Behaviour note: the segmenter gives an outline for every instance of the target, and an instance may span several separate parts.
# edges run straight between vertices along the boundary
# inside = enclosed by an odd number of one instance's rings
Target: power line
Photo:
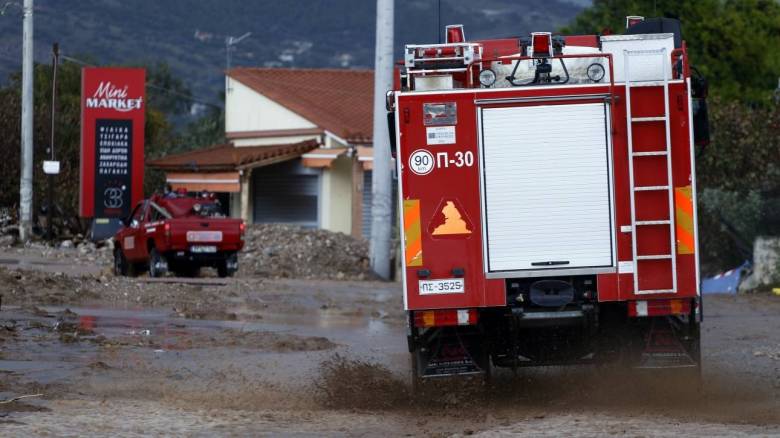
[[[145,86],[177,96],[192,102],[208,106],[214,108],[221,109],[222,105],[218,104],[171,89],[161,86],[155,84],[147,81]],[[60,54],[61,59],[86,67],[98,67],[97,65],[66,55]],[[19,61],[15,58],[0,52],[0,59],[4,59],[8,61]]]

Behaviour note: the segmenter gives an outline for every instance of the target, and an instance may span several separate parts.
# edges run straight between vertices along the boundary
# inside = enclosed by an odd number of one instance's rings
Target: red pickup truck
[[[147,269],[151,277],[160,277],[169,271],[180,276],[198,276],[201,266],[215,267],[220,278],[230,276],[238,270],[237,253],[243,248],[245,225],[242,220],[227,218],[221,213],[219,203],[211,196],[188,196],[184,194],[171,193],[164,195],[156,195],[139,203],[114,237],[114,270],[116,275],[133,275]]]

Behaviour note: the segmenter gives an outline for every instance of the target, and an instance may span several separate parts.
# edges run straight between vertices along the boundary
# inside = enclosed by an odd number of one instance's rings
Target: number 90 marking
[[[426,175],[432,171],[434,167],[434,157],[428,150],[420,149],[413,152],[410,156],[409,161],[409,165],[412,172],[418,175]]]

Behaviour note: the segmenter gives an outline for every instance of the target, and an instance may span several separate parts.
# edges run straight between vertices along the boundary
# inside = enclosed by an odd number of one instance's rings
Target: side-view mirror
[[[708,91],[709,87],[707,79],[700,75],[695,69],[695,74],[691,78],[691,94],[693,98],[698,98],[703,99],[708,96]]]
[[[694,144],[698,146],[707,146],[710,142],[710,135],[708,115],[707,102],[705,98],[692,98],[693,128]]]
[[[700,156],[704,152],[704,148],[710,143],[710,135],[707,104],[706,99],[708,95],[709,87],[707,80],[696,67],[691,66],[692,75],[691,76],[691,98],[693,122],[693,130],[694,144],[701,147],[696,156]]]
[[[132,228],[138,228],[140,224],[140,222],[136,219],[132,219],[129,226]]]
[[[392,157],[396,159],[397,152],[396,137],[396,133],[395,112],[390,110],[387,114],[387,118],[389,138],[390,148]]]

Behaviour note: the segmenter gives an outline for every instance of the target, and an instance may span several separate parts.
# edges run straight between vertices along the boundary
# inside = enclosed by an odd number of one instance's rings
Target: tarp
[[[750,271],[751,265],[749,261],[745,261],[743,264],[736,268],[730,270],[702,280],[701,287],[701,294],[736,294],[740,283],[746,273]]]

